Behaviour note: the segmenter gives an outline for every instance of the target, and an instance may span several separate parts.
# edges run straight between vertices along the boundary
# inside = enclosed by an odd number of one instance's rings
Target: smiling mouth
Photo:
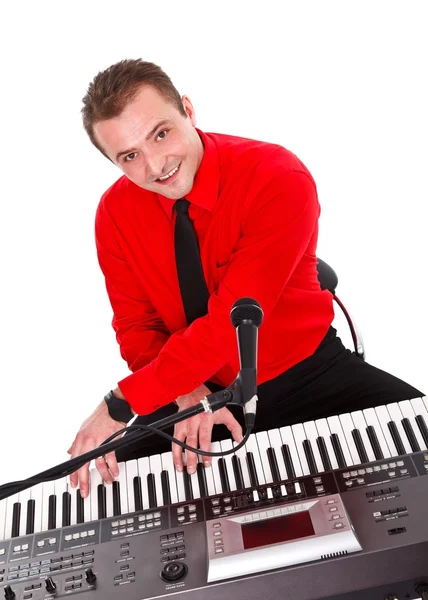
[[[159,182],[164,182],[166,181],[175,175],[179,169],[181,163],[178,165],[168,173],[164,176],[157,179],[156,181]]]

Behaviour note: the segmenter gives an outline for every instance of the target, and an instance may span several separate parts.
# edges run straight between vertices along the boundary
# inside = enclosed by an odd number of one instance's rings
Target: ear
[[[187,114],[190,119],[193,126],[196,126],[196,116],[194,108],[190,99],[188,96],[184,95],[183,97],[182,95],[182,102],[185,110]]]

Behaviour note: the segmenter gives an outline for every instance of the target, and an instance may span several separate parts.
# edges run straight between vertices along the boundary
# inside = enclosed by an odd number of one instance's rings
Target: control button
[[[117,527],[119,526],[119,522],[117,521],[113,521],[115,522],[111,522],[111,527]]]
[[[140,522],[142,522],[146,520],[146,516],[144,515],[139,515],[138,520]]]
[[[160,519],[161,517],[161,512],[158,511],[154,513],[154,518],[156,519]]]
[[[373,497],[374,493],[372,491],[370,492],[366,492],[366,497],[369,498]]]
[[[365,475],[365,469],[359,469],[358,472],[359,475]]]
[[[379,465],[375,465],[373,468],[375,472],[377,472],[381,470],[381,467]]]
[[[379,511],[375,511],[377,512],[373,512],[373,516],[376,518],[382,517],[381,516],[381,512]]]
[[[301,494],[301,487],[299,483],[297,482],[295,482],[295,486],[296,494]]]
[[[404,468],[402,469],[400,469],[400,473],[402,474],[406,474],[408,473],[408,469]]]
[[[224,553],[224,548],[220,547],[216,547],[214,551],[216,555],[217,554]]]
[[[394,487],[389,488],[389,491],[393,493],[400,491],[398,490],[400,489],[396,486],[392,486]]]
[[[321,477],[315,477],[313,480],[315,484],[321,484],[322,482]]]
[[[213,514],[217,515],[220,514],[221,510],[220,512],[220,508],[214,508],[213,510]],[[182,517],[182,520],[184,520],[184,517]],[[177,519],[180,520],[180,517]]]
[[[396,462],[391,462],[390,464],[389,462],[389,467],[392,469],[396,468],[397,464],[396,466]]]
[[[358,475],[358,471],[356,470],[354,470],[350,472],[350,474],[352,477],[356,477]]]
[[[177,517],[177,520],[180,522],[184,522],[185,520],[185,516],[181,515]],[[218,509],[214,509],[219,511],[218,512],[219,514],[220,510]]]
[[[168,535],[168,540],[175,540],[176,538],[176,534],[174,533]]]
[[[222,534],[222,532],[220,531],[216,531],[212,534],[215,536],[221,536]]]
[[[344,527],[344,524],[341,522],[337,523],[335,523],[334,527],[335,529],[339,529]]]
[[[125,527],[121,527],[119,530],[119,533],[123,534],[126,533],[126,529]]]
[[[340,517],[340,515],[338,514],[336,514],[332,516],[332,520],[338,520]]]
[[[407,511],[407,507],[403,506],[405,507],[398,507],[397,510],[399,512],[403,512]]]
[[[212,502],[212,506],[218,506],[219,504],[219,500],[218,498],[214,498],[213,500],[212,498],[211,504]]]
[[[143,530],[146,529],[146,524],[144,523],[139,523],[138,528],[139,530]]]
[[[23,544],[22,546],[22,550],[24,551],[28,550],[29,546],[28,544]]]
[[[178,507],[177,510],[177,514],[179,515],[184,514],[185,510],[184,507]]]
[[[358,484],[362,484],[364,483],[364,479],[362,478],[357,478],[357,482]]]
[[[37,542],[37,547],[42,548],[44,547],[45,543],[45,541],[43,540],[41,540]],[[71,535],[67,535],[66,537],[65,535],[65,541],[69,541],[73,538],[72,537]],[[1,555],[1,550],[0,553]]]
[[[390,514],[390,510],[382,510],[381,512],[380,510],[380,515],[383,516]]]
[[[389,471],[388,474],[390,477],[395,477],[396,475],[395,471]]]
[[[134,523],[134,519],[133,518],[129,518],[125,521],[127,521],[127,525],[130,525]]]
[[[336,502],[336,500],[332,499],[328,499],[326,503],[328,505],[337,503]]]
[[[154,522],[154,526],[161,526],[161,521],[159,520],[155,520]]]
[[[339,509],[336,507],[331,507],[330,509],[329,507],[329,512],[335,512]]]
[[[162,541],[166,541],[168,540],[168,536],[166,535],[161,535],[160,538],[161,543]]]
[[[93,530],[89,530],[88,532],[88,536],[91,536],[89,537],[95,536],[95,530],[91,529]]]
[[[80,537],[80,533],[74,533],[72,536],[74,540],[79,539]]]
[[[219,528],[221,527],[221,523],[217,522],[212,524],[213,528]]]
[[[218,539],[214,540],[214,546],[219,546],[223,545],[223,540],[222,539]]]
[[[151,520],[153,519],[153,513],[147,513],[146,515],[146,519]]]
[[[382,464],[381,466],[381,470],[387,470],[389,468],[388,465],[389,464]]]
[[[318,493],[320,493],[324,492],[324,488],[321,484],[321,486],[316,486],[315,488]]]
[[[119,531],[118,533],[118,530],[114,530],[110,533],[113,535],[118,535]]]
[[[123,520],[119,520],[119,525],[122,526],[126,525],[126,519],[121,519]]]
[[[347,487],[351,487],[353,484],[352,480],[347,480],[345,483],[345,484]]]
[[[80,534],[81,538],[86,538],[88,534],[88,532],[84,531],[83,530]]]
[[[192,504],[187,508],[189,508],[189,512],[195,512],[196,510],[196,505]]]
[[[373,467],[366,467],[366,472],[369,473],[373,473]]]
[[[231,512],[233,509],[233,507],[231,506],[226,506],[225,509],[226,512]]]
[[[400,467],[404,466],[404,461],[400,460],[398,461],[397,462],[397,466]]]
[[[224,497],[223,500],[225,504],[226,502],[226,504],[231,502],[231,498],[229,497]]]
[[[14,546],[13,551],[15,553],[17,553],[21,551],[21,545],[16,545],[18,546]]]

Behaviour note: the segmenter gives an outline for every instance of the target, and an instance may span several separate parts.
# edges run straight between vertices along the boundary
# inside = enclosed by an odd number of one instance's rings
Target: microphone
[[[263,318],[263,312],[261,306],[255,299],[248,297],[238,299],[233,305],[230,314],[231,321],[236,330],[237,336],[240,365],[240,371],[238,377],[240,383],[241,393],[241,401],[244,405],[244,409],[247,423],[250,418],[249,414],[252,413],[251,419],[254,425],[254,420],[256,411],[257,393],[257,359],[258,329],[262,322]]]

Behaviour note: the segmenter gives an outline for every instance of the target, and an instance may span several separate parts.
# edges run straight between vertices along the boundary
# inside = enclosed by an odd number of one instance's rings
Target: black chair
[[[317,257],[318,278],[322,290],[327,289],[332,293],[334,301],[336,302],[341,309],[348,323],[350,330],[356,355],[363,360],[365,360],[365,352],[362,337],[357,328],[354,324],[349,313],[336,295],[336,288],[338,284],[338,277],[334,270],[325,262]]]

